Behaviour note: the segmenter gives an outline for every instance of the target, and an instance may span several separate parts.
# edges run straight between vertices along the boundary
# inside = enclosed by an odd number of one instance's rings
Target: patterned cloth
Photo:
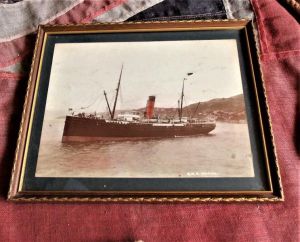
[[[196,19],[226,19],[226,13],[224,5],[222,0],[204,0],[200,1],[186,0],[165,0],[165,1],[137,14],[129,19],[130,21],[143,20],[152,21],[173,20]]]
[[[299,156],[296,148],[299,144],[300,62],[300,32],[299,25],[293,16],[276,0],[252,0],[258,31],[262,70],[266,85],[267,94],[285,195],[285,202],[274,204],[161,204],[157,205],[131,204],[15,204],[5,201],[10,175],[28,75],[28,64],[31,58],[34,35],[30,34],[35,30],[38,23],[73,23],[99,21],[124,21],[130,17],[140,19],[145,16],[171,17],[190,14],[184,4],[193,1],[177,1],[181,3],[174,6],[174,1],[160,1],[144,0],[138,1],[104,0],[99,1],[55,0],[56,4],[41,0],[26,0],[9,4],[0,4],[0,54],[0,114],[0,241],[132,241],[136,240],[151,241],[293,241],[299,241]],[[220,18],[224,18],[224,8],[228,18],[240,16],[252,16],[246,1],[223,0],[223,5],[213,6],[218,11],[222,11]],[[210,14],[216,16],[216,12],[195,11],[192,7],[190,15]],[[165,12],[167,3],[180,11]],[[7,8],[16,10],[11,17],[7,17]],[[143,10],[147,10],[142,15],[133,16]],[[17,13],[23,16],[15,16],[19,9],[23,10]],[[38,8],[36,4],[45,4]],[[32,9],[31,13],[23,9]],[[155,8],[149,9],[154,4]],[[12,2],[11,0],[1,2]]]
[[[27,0],[9,4],[0,4],[0,49],[1,53],[0,58],[0,71],[17,72],[27,72],[30,65],[35,36],[31,34],[36,31],[39,24],[53,23],[54,24],[64,24],[98,22],[118,22],[128,20],[165,20],[188,19],[198,19],[227,18],[241,17],[252,18],[252,12],[248,0],[242,0],[243,5],[238,1],[229,1],[224,4],[222,0],[204,0],[199,3],[191,0],[144,0],[140,1],[132,0],[55,0],[51,1],[47,0]]]

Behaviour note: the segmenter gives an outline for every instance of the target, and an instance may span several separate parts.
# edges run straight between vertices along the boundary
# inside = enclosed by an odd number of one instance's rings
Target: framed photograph
[[[196,21],[128,23],[60,26],[40,26],[37,39],[17,147],[11,185],[8,198],[15,201],[73,201],[134,202],[187,202],[210,201],[283,201],[283,196],[268,110],[267,99],[264,89],[251,22],[244,20]]]

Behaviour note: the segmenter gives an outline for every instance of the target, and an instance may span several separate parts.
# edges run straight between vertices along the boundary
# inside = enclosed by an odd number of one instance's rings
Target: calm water
[[[37,176],[46,177],[236,177],[253,176],[253,172],[252,159],[247,124],[217,123],[217,128],[208,135],[195,137],[188,137],[148,140],[130,141],[118,141],[114,142],[110,141],[87,143],[61,143],[62,132],[64,124],[64,120],[54,120],[50,121],[45,121],[42,136],[36,174]]]

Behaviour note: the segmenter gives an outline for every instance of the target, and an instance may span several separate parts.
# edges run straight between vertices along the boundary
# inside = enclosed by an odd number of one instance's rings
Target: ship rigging
[[[183,106],[186,77],[183,80],[180,99],[178,101],[178,119],[162,119],[154,116],[155,96],[149,96],[143,117],[136,111],[131,112],[131,113],[119,114],[115,118],[117,104],[123,72],[123,63],[122,65],[115,91],[114,103],[111,109],[105,89],[103,92],[110,118],[108,119],[94,115],[85,115],[85,114],[66,116],[62,142],[77,141],[91,141],[111,139],[116,140],[114,139],[151,138],[158,138],[184,136],[207,134],[213,130],[216,126],[215,121],[207,120],[202,120],[191,118],[183,117]],[[187,76],[194,75],[191,71]],[[197,107],[198,110],[199,103]]]

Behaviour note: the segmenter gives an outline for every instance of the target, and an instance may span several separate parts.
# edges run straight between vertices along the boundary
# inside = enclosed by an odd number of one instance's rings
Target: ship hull
[[[131,122],[125,123],[126,122],[108,121],[102,119],[67,116],[66,119],[63,133],[62,142],[77,142],[107,140],[141,139],[148,138],[158,138],[187,136],[191,136],[203,134],[207,134],[213,130],[217,126],[213,123],[185,124],[180,125],[144,123],[145,122],[135,123]]]

